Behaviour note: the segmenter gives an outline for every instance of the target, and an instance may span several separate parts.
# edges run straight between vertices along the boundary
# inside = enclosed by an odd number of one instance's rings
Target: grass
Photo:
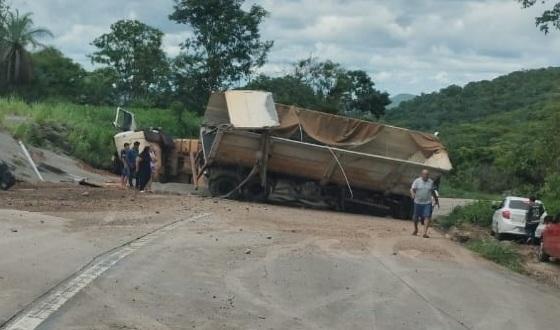
[[[481,240],[472,240],[465,245],[471,250],[485,258],[503,266],[515,272],[521,273],[525,270],[522,264],[522,258],[513,245],[507,243],[503,243],[492,239],[485,239]]]
[[[62,102],[48,102],[29,104],[17,99],[0,99],[0,125],[19,138],[31,144],[58,150],[80,159],[93,166],[100,168],[109,168],[111,164],[111,158],[115,149],[113,142],[113,137],[116,132],[112,125],[115,113],[115,107],[103,107],[80,105]],[[160,127],[167,133],[176,137],[193,137],[198,135],[198,128],[200,124],[200,118],[191,113],[186,113],[180,123],[172,111],[163,109],[139,109],[128,109],[135,113],[137,122],[141,128]],[[7,120],[15,116],[18,120]]]
[[[469,224],[484,227],[489,227],[491,224],[492,218],[494,211],[491,201],[476,201],[476,202],[463,206],[455,207],[449,215],[440,217],[437,220],[437,225],[446,230],[447,230],[454,226],[456,227],[460,227],[464,224]]]
[[[440,189],[440,193],[442,197],[451,198],[471,199],[478,200],[499,200],[503,197],[498,194],[487,193],[481,192],[475,192],[466,190],[452,186],[448,184],[444,184]]]
[[[513,243],[507,242],[501,242],[489,236],[488,232],[492,222],[492,216],[494,212],[491,201],[478,201],[464,206],[457,206],[448,216],[440,217],[436,220],[436,225],[445,230],[448,230],[453,227],[464,229],[472,233],[478,233],[464,245],[469,249],[487,259],[503,266],[515,272],[523,273],[524,270],[522,257]]]

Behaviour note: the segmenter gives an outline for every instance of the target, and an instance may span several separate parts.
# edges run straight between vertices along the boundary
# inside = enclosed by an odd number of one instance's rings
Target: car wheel
[[[505,236],[504,234],[499,232],[499,227],[498,227],[494,235],[495,238],[499,241],[500,241],[504,240]]]
[[[538,252],[538,260],[542,262],[548,262],[550,258],[548,254],[544,251],[544,243],[542,242],[541,241],[540,246]]]
[[[494,236],[498,241],[502,241],[505,237],[504,238],[504,234],[500,233],[499,226],[499,224],[496,224],[496,227],[494,232]]]

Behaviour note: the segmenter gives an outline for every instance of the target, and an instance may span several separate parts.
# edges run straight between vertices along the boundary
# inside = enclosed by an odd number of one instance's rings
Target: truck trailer
[[[324,203],[333,209],[344,210],[350,207],[371,207],[385,210],[397,219],[408,219],[412,217],[412,201],[409,194],[411,183],[424,168],[430,170],[432,179],[438,184],[443,175],[453,169],[446,149],[435,135],[382,124],[274,103],[271,93],[256,91],[230,91],[211,95],[200,131],[203,155],[199,174],[207,176],[208,187],[212,196],[259,201],[266,201],[270,195],[281,190],[293,199],[310,203]]]

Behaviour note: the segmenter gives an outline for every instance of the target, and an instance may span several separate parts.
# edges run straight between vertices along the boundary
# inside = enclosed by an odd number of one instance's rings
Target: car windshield
[[[513,209],[522,210],[528,210],[528,202],[521,200],[511,200],[509,204],[509,208]]]

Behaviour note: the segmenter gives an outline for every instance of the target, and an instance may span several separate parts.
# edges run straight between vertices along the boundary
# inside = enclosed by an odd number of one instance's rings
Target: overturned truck
[[[425,168],[431,171],[433,179],[438,183],[441,176],[452,168],[447,152],[436,136],[391,126],[323,113],[291,106],[275,104],[270,93],[251,91],[232,91],[211,95],[201,130],[202,153],[201,170],[207,177],[210,193],[215,196],[261,201],[267,200],[271,194],[281,190],[295,200],[306,201],[310,203],[322,202],[337,210],[344,210],[349,207],[364,206],[387,210],[395,218],[406,219],[412,216],[412,202],[409,196],[410,183]]]

